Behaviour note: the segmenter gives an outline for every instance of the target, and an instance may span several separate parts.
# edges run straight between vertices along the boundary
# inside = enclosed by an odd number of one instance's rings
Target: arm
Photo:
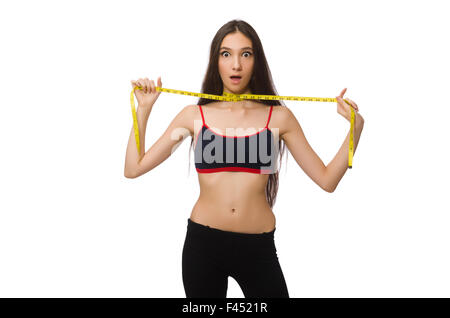
[[[338,184],[347,170],[348,168],[348,154],[349,150],[350,130],[345,138],[343,143],[338,152],[330,163],[326,166],[326,178],[329,190],[329,192],[334,192]],[[354,140],[354,152],[355,154],[360,137],[362,131],[364,126],[364,119],[359,113],[355,112]]]
[[[160,164],[170,156],[178,147],[186,137],[190,135],[193,118],[192,119],[194,105],[190,105],[185,107],[177,114],[161,137],[154,143],[148,151],[144,153],[145,147],[145,134],[148,118],[151,111],[145,112],[137,110],[137,115],[139,131],[141,154],[137,155],[137,148],[134,133],[134,129],[132,128],[128,143],[125,162],[124,175],[128,178],[135,178],[140,176],[151,170]]]
[[[280,111],[280,123],[283,123],[284,131],[280,131],[281,136],[293,157],[301,168],[311,179],[325,191],[329,192],[328,183],[326,179],[326,167],[320,158],[311,147],[306,138],[300,125],[292,111],[287,107],[279,107]]]

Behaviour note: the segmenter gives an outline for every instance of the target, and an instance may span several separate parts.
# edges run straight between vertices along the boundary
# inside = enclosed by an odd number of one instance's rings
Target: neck
[[[232,91],[230,90],[226,87],[224,87],[222,91],[230,94],[234,94],[238,95],[243,94],[251,94],[251,91],[249,87],[247,87],[244,89],[240,90],[236,90]]]
[[[224,108],[230,111],[239,111],[249,109],[254,107],[254,105],[252,102],[252,100],[243,100],[241,101],[223,101],[223,108]]]
[[[240,101],[224,101],[225,103],[226,108],[227,108],[233,111],[245,108],[249,108],[252,104],[252,100],[244,100]],[[244,94],[251,94],[251,92],[249,88],[244,89],[246,90],[238,91],[231,91],[229,90],[225,87],[223,91],[225,93],[233,94],[237,95]]]

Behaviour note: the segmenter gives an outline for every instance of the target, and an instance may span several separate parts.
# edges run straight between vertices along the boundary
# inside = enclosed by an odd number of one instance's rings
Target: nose
[[[241,66],[241,63],[239,57],[235,57],[233,61],[233,69],[236,70],[240,70]]]

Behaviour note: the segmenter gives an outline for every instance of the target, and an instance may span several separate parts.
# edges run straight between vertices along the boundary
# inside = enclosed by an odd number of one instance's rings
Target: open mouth
[[[241,76],[230,76],[232,83],[237,84],[240,82],[241,78]]]

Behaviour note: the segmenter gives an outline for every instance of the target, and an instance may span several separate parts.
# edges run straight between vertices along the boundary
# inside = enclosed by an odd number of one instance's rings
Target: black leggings
[[[228,283],[228,276],[233,277],[238,283],[246,298],[289,298],[287,287],[279,262],[274,241],[274,231],[257,234],[252,234],[224,231],[197,223],[188,218],[187,232],[182,255],[182,272],[184,288],[187,298],[201,297],[216,298],[226,298]]]

